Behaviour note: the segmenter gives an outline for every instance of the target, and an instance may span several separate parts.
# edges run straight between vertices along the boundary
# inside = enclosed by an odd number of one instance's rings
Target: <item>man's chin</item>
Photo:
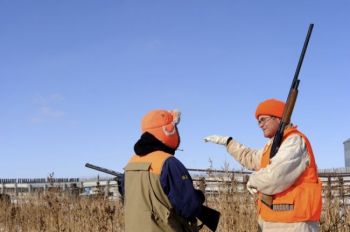
[[[270,136],[270,134],[264,131],[263,133],[265,138],[271,138],[273,136]]]

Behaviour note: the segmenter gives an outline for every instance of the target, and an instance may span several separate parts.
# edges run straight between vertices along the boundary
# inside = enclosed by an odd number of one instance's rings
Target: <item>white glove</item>
[[[209,136],[204,137],[204,141],[206,142],[210,142],[218,144],[225,145],[227,144],[227,140],[231,137],[227,136],[211,135]]]
[[[253,194],[257,194],[257,192],[258,192],[256,187],[251,185],[250,182],[251,181],[248,181],[246,187],[247,185],[247,190],[248,190],[250,194],[255,195]]]

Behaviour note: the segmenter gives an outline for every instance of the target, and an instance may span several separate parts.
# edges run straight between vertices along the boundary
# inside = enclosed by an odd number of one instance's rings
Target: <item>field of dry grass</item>
[[[89,198],[85,197],[71,197],[55,193],[49,193],[47,194],[27,199],[16,204],[0,203],[0,231],[17,232],[42,232],[46,231],[51,232],[85,232],[89,231],[94,232],[112,232],[123,231],[123,213],[121,205],[114,201],[111,201],[102,197]]]
[[[20,201],[16,204],[9,204],[5,202],[0,202],[0,232],[4,231],[9,232],[70,232],[115,232],[123,231],[123,209],[120,203],[100,197],[91,198],[85,197],[75,197],[56,192],[49,193],[35,196]],[[237,232],[250,231],[256,231],[256,218],[255,199],[251,197],[248,193],[228,193],[222,190],[219,194],[213,195],[207,195],[207,205],[220,211],[222,215],[219,226],[217,231],[233,231]],[[336,198],[332,200],[328,199],[325,200],[321,223],[322,231],[350,231],[350,214],[349,210],[342,206],[339,200]],[[205,229],[202,231],[209,231]]]

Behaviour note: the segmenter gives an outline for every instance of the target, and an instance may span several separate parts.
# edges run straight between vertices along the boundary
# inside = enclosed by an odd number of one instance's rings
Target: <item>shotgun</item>
[[[282,142],[283,134],[286,126],[290,124],[290,121],[296,101],[298,93],[298,88],[300,81],[298,78],[299,74],[304,58],[308,45],[312,32],[314,24],[310,24],[308,30],[307,34],[301,54],[299,60],[289,92],[281,121],[278,129],[274,137],[271,149],[270,155],[270,159],[274,157],[278,151],[279,148]],[[266,205],[271,208],[272,208],[273,197],[270,195],[261,194],[261,201]]]
[[[94,165],[90,164],[91,163],[86,163],[85,166],[86,167],[102,172],[115,176],[115,179],[117,183],[118,191],[121,196],[122,200],[124,199],[124,174],[111,170]]]

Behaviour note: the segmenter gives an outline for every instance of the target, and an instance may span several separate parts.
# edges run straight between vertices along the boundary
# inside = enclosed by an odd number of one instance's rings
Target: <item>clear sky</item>
[[[253,148],[261,148],[266,141],[254,117],[255,108],[260,101],[273,97],[285,100],[294,74],[309,24],[315,23],[314,29],[300,75],[299,95],[292,120],[310,138],[319,168],[336,168],[344,166],[344,151],[343,142],[350,137],[350,13],[350,2],[346,0],[331,1],[309,0],[280,1],[218,0],[140,0],[88,1],[0,0],[0,178],[46,177],[53,171],[56,177],[86,177],[98,175],[96,171],[83,167],[86,162],[121,171],[132,154],[134,144],[140,136],[140,122],[143,115],[151,109],[179,109],[183,112],[180,128],[183,150],[175,154],[188,168],[207,168],[211,159],[215,168],[222,168],[227,161],[233,169],[241,169],[240,165],[229,155],[222,146],[203,143],[203,137],[211,134],[228,135]]]

